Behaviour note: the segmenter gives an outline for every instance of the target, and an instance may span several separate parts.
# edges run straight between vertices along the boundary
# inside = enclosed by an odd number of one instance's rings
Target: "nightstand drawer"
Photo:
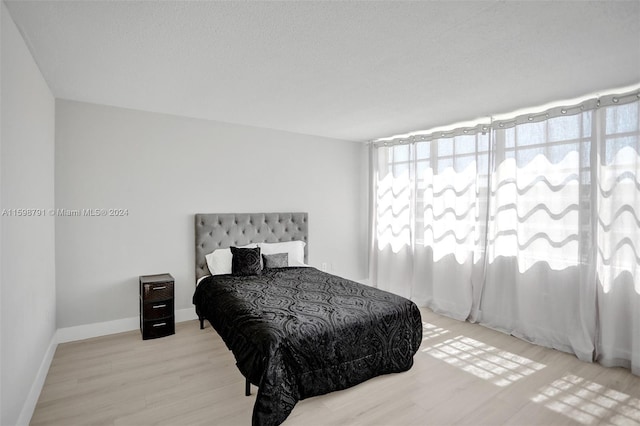
[[[175,334],[175,326],[174,317],[169,317],[171,318],[157,320],[147,321],[145,320],[143,323],[143,339],[150,339],[168,336],[169,335]]]
[[[147,283],[143,284],[143,293],[142,297],[145,302],[170,299],[174,297],[174,282],[165,282],[163,283]]]
[[[161,301],[145,303],[143,306],[143,314],[145,320],[151,320],[169,317],[174,315],[174,303],[172,299],[169,300]]]

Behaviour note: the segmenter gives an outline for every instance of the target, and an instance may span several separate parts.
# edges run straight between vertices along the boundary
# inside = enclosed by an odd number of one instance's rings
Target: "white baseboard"
[[[139,316],[116,320],[63,328],[57,330],[57,343],[62,343],[80,340],[139,329],[140,325]],[[181,322],[198,319],[194,308],[175,310],[175,316],[176,322]]]
[[[46,378],[57,347],[57,333],[54,333],[36,376],[32,384],[31,388],[23,405],[17,422],[17,426],[28,426],[32,417]]]
[[[195,311],[195,308],[189,308],[187,309],[181,309],[176,311],[175,314],[175,318],[176,322],[183,322],[198,319],[197,315]]]
[[[58,343],[63,343],[112,334],[134,330],[139,328],[139,317],[130,317],[111,321],[88,324],[77,326],[61,328],[57,330]]]

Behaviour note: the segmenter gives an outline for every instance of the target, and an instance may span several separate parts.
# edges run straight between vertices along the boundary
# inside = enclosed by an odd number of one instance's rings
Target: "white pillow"
[[[287,253],[288,255],[288,266],[300,266],[304,265],[304,248],[306,243],[302,241],[288,241],[290,242],[270,243],[259,243],[258,245],[261,249],[261,254],[270,255],[270,254]]]
[[[230,248],[226,248],[224,249],[217,249],[205,256],[206,261],[211,275],[232,274],[232,254]],[[240,248],[256,248],[258,245],[254,243],[243,246],[238,247]]]

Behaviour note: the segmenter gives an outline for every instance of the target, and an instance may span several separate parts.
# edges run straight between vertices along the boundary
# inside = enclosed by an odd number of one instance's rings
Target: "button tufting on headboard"
[[[241,214],[195,214],[196,282],[200,277],[210,274],[204,257],[216,248],[226,248],[232,245],[245,245],[250,243],[267,242],[280,242],[298,240],[308,242],[308,213],[263,213]],[[305,262],[308,262],[308,243],[304,250]]]

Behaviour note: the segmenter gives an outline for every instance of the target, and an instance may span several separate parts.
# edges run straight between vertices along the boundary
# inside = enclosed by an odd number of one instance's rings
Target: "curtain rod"
[[[620,94],[599,95],[569,106],[556,106],[540,112],[522,114],[507,118],[497,120],[492,116],[487,117],[486,121],[481,119],[474,125],[458,127],[450,130],[436,131],[398,137],[376,139],[368,142],[375,147],[408,144],[425,141],[431,141],[439,139],[465,135],[471,135],[480,133],[485,134],[489,131],[513,127],[520,124],[538,122],[565,115],[574,115],[586,111],[614,105],[626,104],[640,99],[640,86],[631,91]]]

